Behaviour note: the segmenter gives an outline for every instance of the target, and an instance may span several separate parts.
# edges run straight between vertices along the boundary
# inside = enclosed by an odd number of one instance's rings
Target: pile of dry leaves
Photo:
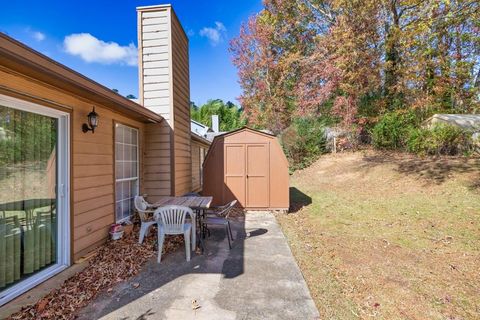
[[[88,266],[83,270],[64,282],[61,287],[52,291],[46,296],[35,304],[25,307],[20,311],[10,316],[10,319],[74,319],[76,311],[85,306],[102,291],[106,291],[114,285],[136,275],[144,264],[157,253],[156,236],[147,237],[142,245],[138,244],[138,225],[135,225],[134,232],[120,240],[108,242],[97,250],[94,256],[90,258]],[[166,237],[164,244],[163,253],[175,251],[179,246],[183,246],[183,236]],[[156,230],[152,230],[150,234],[156,234]]]

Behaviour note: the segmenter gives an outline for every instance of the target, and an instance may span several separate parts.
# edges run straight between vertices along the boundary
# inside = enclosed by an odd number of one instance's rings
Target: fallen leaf
[[[192,299],[192,308],[193,310],[197,310],[197,309],[201,308],[201,307],[195,298],[193,301]]]
[[[139,222],[135,221],[133,234],[123,237],[121,241],[109,241],[95,250],[95,254],[88,257],[88,266],[64,282],[61,287],[54,289],[43,298],[32,305],[23,308],[8,318],[13,320],[28,319],[74,319],[77,311],[85,306],[101,292],[112,292],[112,287],[116,284],[127,280],[137,274],[146,262],[157,255],[157,245],[155,236],[148,236],[142,245],[138,244]],[[164,249],[165,253],[171,253],[184,245],[183,236],[173,236],[165,238]],[[152,230],[151,235],[156,235],[156,230]]]
[[[41,299],[37,304],[37,312],[42,313],[45,308],[49,302],[49,300],[45,298]]]

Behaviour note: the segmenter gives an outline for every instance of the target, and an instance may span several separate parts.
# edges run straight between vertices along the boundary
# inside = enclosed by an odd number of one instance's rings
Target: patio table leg
[[[198,244],[201,250],[202,255],[203,254],[205,249],[203,240],[202,235],[202,213],[201,209],[198,209],[197,211],[198,225],[199,223],[198,232],[199,230],[198,239]]]
[[[196,247],[196,228],[197,218],[198,212],[194,211],[194,217],[190,217],[192,218],[192,242],[191,247],[192,251],[195,251]]]

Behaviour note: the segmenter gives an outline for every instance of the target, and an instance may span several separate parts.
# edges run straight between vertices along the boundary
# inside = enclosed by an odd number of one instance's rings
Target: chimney
[[[163,128],[153,128],[148,132],[146,139],[152,136],[151,141],[152,149],[150,155],[146,149],[146,153],[151,163],[154,157],[163,157],[158,160],[162,167],[158,164],[152,164],[152,174],[165,176],[166,171],[170,173],[170,194],[175,195],[190,192],[191,185],[190,120],[190,105],[188,39],[171,5],[156,5],[152,6],[137,7],[138,27],[139,79],[139,103],[162,116],[166,120],[161,124]],[[169,183],[162,181],[162,188]],[[163,143],[163,146],[152,146],[159,143]],[[149,173],[145,168],[146,177]],[[160,156],[159,150],[164,150]],[[166,136],[160,139],[160,135]]]
[[[219,132],[219,116],[217,115],[212,115],[212,130],[217,133]]]

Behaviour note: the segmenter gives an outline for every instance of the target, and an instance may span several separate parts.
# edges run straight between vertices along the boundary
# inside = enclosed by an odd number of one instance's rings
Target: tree
[[[193,102],[190,104],[191,118],[205,125],[212,126],[212,120],[211,122],[212,115],[218,115],[219,117],[220,131],[230,131],[242,127],[246,124],[246,120],[243,118],[242,109],[238,108],[236,105],[229,101],[225,103],[220,99],[216,99],[212,100],[208,100],[204,105],[197,107]]]
[[[264,0],[264,10],[251,17],[241,28],[239,37],[232,42],[233,63],[237,66],[243,92],[240,99],[249,123],[278,132],[284,129],[295,117],[328,115],[337,119],[344,127],[355,131],[377,121],[382,114],[390,111],[405,112],[413,110],[422,120],[436,112],[462,113],[474,112],[480,108],[480,2],[476,0]]]
[[[239,70],[239,81],[243,91],[239,99],[250,124],[257,127],[266,128],[277,134],[290,124],[295,107],[295,85],[298,79],[300,70],[299,59],[308,53],[314,33],[307,27],[309,20],[308,16],[309,10],[304,2],[264,0],[264,10],[250,18],[247,23],[242,25],[239,36],[231,42],[231,51],[233,55],[233,62]]]
[[[326,33],[318,35],[316,39],[317,45],[311,56],[304,58],[302,77],[298,84],[299,97],[298,102],[300,115],[318,115],[328,111],[341,120],[341,124],[348,128],[357,123],[357,117],[359,105],[362,98],[378,89],[380,81],[380,72],[379,65],[381,50],[375,45],[378,41],[378,22],[376,18],[379,4],[375,1],[344,0],[333,3],[332,7],[336,13],[336,22],[329,27]]]

